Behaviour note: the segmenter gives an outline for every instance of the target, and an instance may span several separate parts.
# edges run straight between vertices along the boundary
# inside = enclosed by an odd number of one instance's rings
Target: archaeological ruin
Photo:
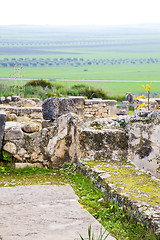
[[[160,205],[160,129],[160,115],[158,111],[158,101],[153,104],[151,111],[138,112],[133,115],[117,115],[117,102],[114,100],[109,100],[95,99],[87,100],[82,97],[54,98],[47,99],[43,102],[38,99],[23,99],[15,96],[11,98],[4,99],[0,106],[0,143],[3,150],[10,154],[16,167],[32,166],[52,168],[58,168],[66,162],[76,163],[81,171],[92,178],[96,185],[103,191],[108,198],[118,202],[122,206],[129,209],[132,214],[146,223],[153,231],[158,232],[160,228],[160,217],[159,213]],[[137,187],[140,183],[140,189]]]

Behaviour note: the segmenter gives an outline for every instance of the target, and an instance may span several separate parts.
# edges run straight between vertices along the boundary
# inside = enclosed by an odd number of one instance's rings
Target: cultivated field
[[[151,81],[153,80],[160,81],[160,25],[132,25],[134,26],[108,27],[104,26],[98,27],[94,26],[86,27],[56,27],[46,26],[42,27],[38,26],[16,26],[0,27],[0,78],[12,78],[16,77],[25,78],[40,78],[61,81],[67,79],[76,80],[128,80]],[[110,92],[117,93],[124,93],[127,91],[141,92],[141,84],[128,82],[124,83],[106,82],[84,82],[96,87],[100,87]],[[160,83],[152,83],[152,92],[160,92]],[[66,85],[73,84],[73,82],[67,82]]]

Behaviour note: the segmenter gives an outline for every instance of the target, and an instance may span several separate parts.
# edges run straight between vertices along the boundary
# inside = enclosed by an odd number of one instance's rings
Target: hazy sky
[[[160,23],[160,0],[2,0],[0,6],[0,25],[19,24],[39,24],[62,25],[68,25],[95,24],[99,25],[126,24],[149,23]]]

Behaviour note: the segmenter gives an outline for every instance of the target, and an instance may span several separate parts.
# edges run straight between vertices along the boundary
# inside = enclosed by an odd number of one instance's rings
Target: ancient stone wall
[[[109,116],[113,116],[116,115],[117,105],[117,101],[113,100],[108,100],[96,99],[93,99],[89,100],[85,100],[84,107],[84,117],[95,117],[104,118]]]
[[[143,169],[147,172],[153,174],[155,177],[160,178],[160,126],[159,121],[155,120],[140,119],[136,121],[136,118],[134,122],[132,118],[132,121],[128,123],[129,145],[128,156],[131,161],[138,167],[141,169]]]
[[[108,117],[108,115],[114,115],[116,110],[116,101],[98,100],[86,100],[82,97],[71,97],[60,99],[56,98],[56,104],[53,102],[54,98],[49,99],[44,102],[43,107],[26,107],[31,104],[34,105],[37,100],[33,99],[19,99],[15,106],[0,106],[6,111],[7,119],[6,126],[3,149],[9,152],[13,155],[17,162],[39,163],[43,166],[58,165],[66,160],[72,162],[78,159],[103,159],[120,160],[126,158],[130,159],[139,168],[149,172],[160,179],[159,165],[160,159],[160,138],[159,115],[151,116],[153,112],[149,112],[146,116],[142,113],[140,117],[114,117]],[[26,122],[18,122],[17,117],[25,115],[29,117]],[[42,121],[42,110],[45,118],[51,120]],[[83,122],[82,117],[84,116],[89,117],[86,122]],[[24,106],[18,108],[19,104]],[[52,104],[52,109],[48,108]],[[75,113],[70,113],[71,110]]]
[[[78,128],[79,120],[77,116],[70,113],[70,114],[63,115],[54,121],[47,121],[43,122],[42,126],[43,126],[42,130],[34,132],[28,133],[24,130],[27,128],[18,126],[7,128],[4,135],[4,143],[3,149],[13,155],[15,164],[19,165],[21,163],[29,163],[40,167],[56,167],[61,165],[65,162],[70,162],[72,163],[77,161],[78,157],[78,138],[79,140]]]

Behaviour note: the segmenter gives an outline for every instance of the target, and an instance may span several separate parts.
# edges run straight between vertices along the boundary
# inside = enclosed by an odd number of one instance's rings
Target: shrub
[[[40,86],[44,88],[45,87],[52,88],[53,84],[49,81],[41,79],[39,80],[33,80],[26,83],[25,86]]]
[[[68,95],[75,96],[85,96],[89,99],[96,98],[108,99],[109,98],[108,94],[104,91],[100,89],[95,89],[97,88],[86,86],[88,85],[78,84],[80,85],[75,85],[70,88],[67,92]]]

